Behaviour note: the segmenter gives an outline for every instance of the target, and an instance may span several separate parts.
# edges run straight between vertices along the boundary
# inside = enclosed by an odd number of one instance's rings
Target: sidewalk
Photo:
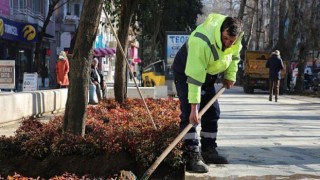
[[[4,123],[0,123],[0,136],[4,135],[5,136],[9,137],[10,136],[14,136],[16,131],[20,125],[21,120],[22,119],[14,121]],[[52,118],[56,116],[59,116],[64,114],[64,112],[57,112],[59,113],[51,114],[45,114],[41,117],[37,118],[39,121],[43,122],[47,122]]]
[[[271,179],[320,179],[320,99],[302,96],[280,95],[278,103],[268,101],[268,94],[264,92],[257,92],[254,94],[243,94],[241,88],[237,88],[226,91],[219,99],[221,110],[221,117],[219,121],[219,130],[217,138],[218,147],[218,151],[229,160],[229,164],[221,165],[210,165],[209,173],[199,174],[186,172],[185,177],[186,180],[200,179],[221,179],[225,180],[244,179],[260,180]],[[197,128],[198,132],[201,128]]]

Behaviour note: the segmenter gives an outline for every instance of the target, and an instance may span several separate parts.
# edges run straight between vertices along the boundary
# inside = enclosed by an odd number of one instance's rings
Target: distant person
[[[309,89],[312,83],[312,80],[309,70],[306,70],[304,74],[304,83],[305,89]]]
[[[99,72],[98,68],[99,60],[96,58],[94,58],[91,65],[90,79],[90,83],[94,84],[95,86],[96,92],[98,99],[98,101],[102,100],[106,95],[106,84],[104,78],[100,70]]]
[[[42,86],[45,87],[45,79],[48,78],[48,67],[46,63],[45,65],[41,65],[40,72],[39,73],[41,77]]]
[[[68,87],[69,83],[68,72],[69,74],[69,64],[66,53],[63,51],[61,51],[59,55],[58,59],[56,63],[56,74],[57,84],[57,88],[64,88]]]
[[[266,64],[266,67],[269,68],[269,101],[272,101],[273,93],[275,96],[275,102],[279,101],[278,100],[280,84],[281,74],[281,69],[282,71],[284,67],[283,62],[280,55],[280,51],[279,50],[275,50],[275,51],[271,53],[271,56],[268,60]]]
[[[290,92],[292,88],[291,89],[292,76],[292,72],[289,72],[287,76],[287,88]]]
[[[139,69],[139,73],[138,77],[140,86],[143,86],[142,74],[143,72],[143,64],[141,63],[138,64],[139,66],[138,65]]]

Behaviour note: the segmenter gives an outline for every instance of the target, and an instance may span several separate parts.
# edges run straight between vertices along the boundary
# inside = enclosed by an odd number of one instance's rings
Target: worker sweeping
[[[220,108],[217,100],[200,118],[198,112],[215,96],[216,92],[214,84],[218,74],[223,73],[224,76],[223,85],[228,89],[234,85],[238,68],[238,63],[240,59],[240,51],[242,47],[241,42],[243,34],[242,31],[242,24],[239,19],[218,14],[210,14],[205,21],[196,28],[191,34],[187,42],[179,50],[174,60],[173,67],[176,89],[180,102],[181,118],[180,127],[182,131],[190,122],[193,126],[184,137],[184,152],[186,160],[186,170],[197,173],[204,173],[208,172],[208,164],[228,164],[227,159],[217,153],[216,146],[217,148],[216,138],[218,130],[218,121],[220,117]],[[201,121],[201,130],[200,134],[201,140],[201,149],[199,146],[199,139],[196,131],[196,127]]]

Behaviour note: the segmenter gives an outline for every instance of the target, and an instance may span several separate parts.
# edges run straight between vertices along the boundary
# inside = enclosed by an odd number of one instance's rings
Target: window
[[[69,1],[67,4],[67,15],[71,15],[71,5]]]
[[[13,0],[10,0],[9,3],[10,8],[11,10],[14,6],[13,7],[13,3],[14,5]]]
[[[75,16],[80,17],[80,4],[74,4],[74,15],[77,15]]]
[[[79,3],[75,3],[73,0],[72,2],[68,2],[67,5],[67,15],[77,15],[75,16],[80,17],[80,5]]]
[[[26,9],[27,7],[27,0],[18,0],[18,8],[21,9]]]
[[[41,11],[41,2],[43,1],[40,1],[40,4],[38,0],[33,0],[32,5],[32,10],[33,8],[34,13],[40,13]]]

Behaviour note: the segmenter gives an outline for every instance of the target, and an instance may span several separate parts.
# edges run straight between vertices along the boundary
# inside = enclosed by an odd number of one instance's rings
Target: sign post
[[[38,74],[36,73],[24,73],[23,80],[23,91],[34,91],[38,90]]]
[[[0,60],[0,89],[15,89],[15,60]]]
[[[184,43],[188,40],[189,36],[189,33],[187,32],[173,31],[169,31],[167,32],[166,33],[166,42],[165,46],[166,52],[165,61],[167,65],[171,65],[173,62],[174,58],[176,54]]]
[[[175,89],[176,89],[174,84],[173,77],[172,65],[175,57],[180,48],[182,47],[184,43],[186,43],[189,37],[190,33],[186,32],[178,31],[167,31],[166,33],[165,46],[165,72],[166,84],[168,88],[168,94],[170,95],[174,95],[176,94]]]

